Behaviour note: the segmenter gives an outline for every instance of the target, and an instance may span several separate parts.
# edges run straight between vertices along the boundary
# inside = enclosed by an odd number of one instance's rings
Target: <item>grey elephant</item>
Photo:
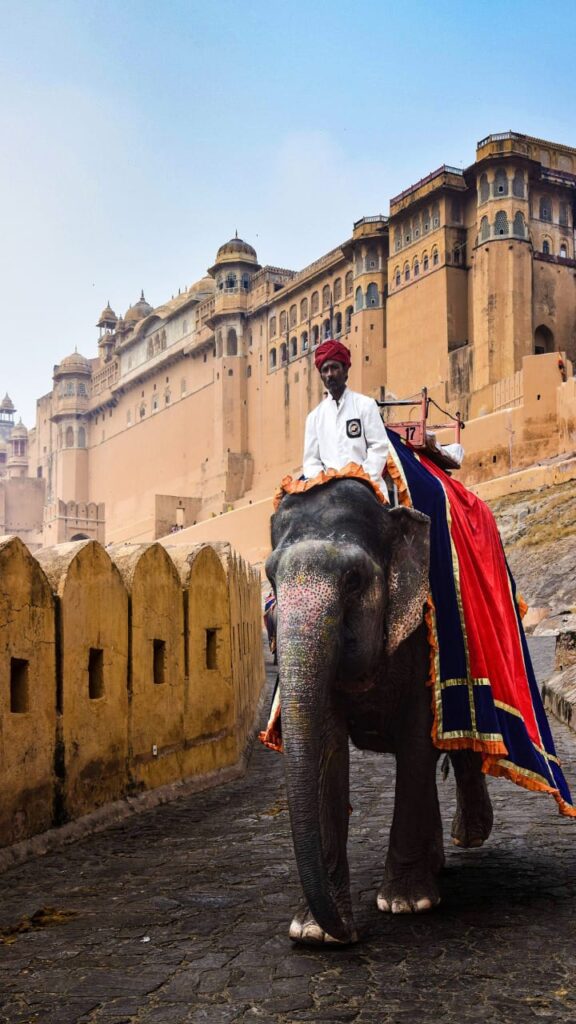
[[[428,592],[429,519],[407,507],[390,509],[380,504],[371,487],[360,480],[337,479],[301,494],[285,494],[272,521],[272,552],[265,567],[278,599],[277,649],[280,678],[281,720],[289,808],[294,849],[305,900],[290,925],[290,938],[303,943],[348,943],[357,938],[351,905],[347,848],[349,809],[349,738],[360,749],[394,753],[396,760],[395,805],[383,881],[377,896],[378,907],[384,912],[403,913],[427,911],[440,901],[437,876],[444,863],[442,832],[436,786],[437,751],[431,739],[432,716],[428,676],[429,652],[423,610]],[[479,756],[468,751],[451,755],[458,789],[457,813],[452,826],[454,841],[463,846],[481,845],[491,830],[492,814]]]

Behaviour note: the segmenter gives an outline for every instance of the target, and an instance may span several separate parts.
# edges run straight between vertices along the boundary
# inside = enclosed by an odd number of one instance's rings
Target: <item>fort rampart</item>
[[[165,546],[155,543],[113,545],[106,549],[95,541],[78,541],[44,549],[33,556],[18,537],[0,537],[0,846],[7,846],[89,813],[109,803],[191,777],[208,777],[240,762],[251,737],[264,678],[261,638],[260,578],[226,544]]]

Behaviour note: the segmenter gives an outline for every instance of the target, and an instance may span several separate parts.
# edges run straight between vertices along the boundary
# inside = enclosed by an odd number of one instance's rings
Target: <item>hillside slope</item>
[[[519,589],[530,606],[548,606],[553,613],[576,607],[576,479],[554,487],[534,492],[526,492],[494,500],[489,502],[499,527],[509,564]]]

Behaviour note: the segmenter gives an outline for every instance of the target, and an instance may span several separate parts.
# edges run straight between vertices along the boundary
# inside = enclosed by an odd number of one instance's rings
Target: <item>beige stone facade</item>
[[[487,137],[478,144],[475,161],[465,170],[443,166],[391,200],[389,214],[361,218],[341,244],[299,272],[261,264],[253,247],[236,237],[221,247],[206,277],[179,295],[153,308],[143,296],[120,319],[108,304],[98,320],[98,355],[88,359],[74,352],[55,367],[53,390],[38,401],[36,425],[30,436],[30,475],[45,482],[44,544],[83,537],[109,542],[147,541],[268,497],[285,472],[300,473],[304,417],[323,395],[314,363],[314,348],[326,335],[341,337],[352,349],[351,387],[379,398],[385,391],[405,399],[425,385],[441,407],[460,411],[472,425],[465,437],[464,479],[496,475],[534,457],[542,440],[547,456],[574,446],[574,397],[568,379],[576,352],[576,262],[574,248],[574,212],[576,200],[576,149],[510,132]],[[540,373],[538,357],[548,356],[546,404],[554,407],[551,420],[523,415],[530,445],[516,433],[510,459],[510,419]],[[498,451],[495,463],[487,454],[494,445]]]

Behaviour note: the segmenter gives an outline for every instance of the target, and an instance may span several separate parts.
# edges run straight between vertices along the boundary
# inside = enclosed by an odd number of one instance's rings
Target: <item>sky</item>
[[[572,78],[572,53],[576,36],[576,4],[571,0],[412,1],[364,0],[234,0],[0,0],[0,293],[3,327],[0,337],[0,393],[8,391],[27,427],[34,426],[36,399],[51,389],[54,364],[76,349],[88,358],[97,355],[97,318],[108,300],[120,315],[144,293],[154,307],[204,275],[221,244],[237,233],[256,247],[260,263],[300,269],[350,236],[354,219],[388,211],[391,197],[443,163],[465,167],[474,161],[476,142],[486,135],[510,129],[576,147],[576,108]]]

